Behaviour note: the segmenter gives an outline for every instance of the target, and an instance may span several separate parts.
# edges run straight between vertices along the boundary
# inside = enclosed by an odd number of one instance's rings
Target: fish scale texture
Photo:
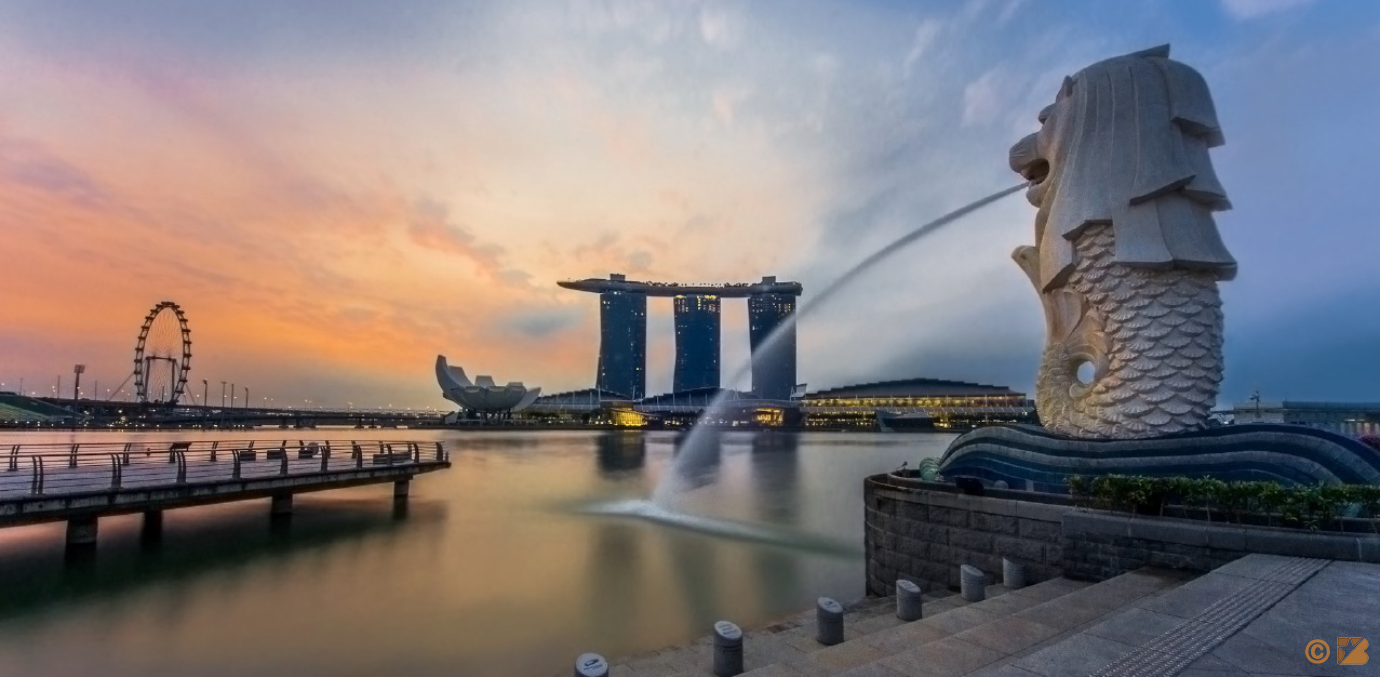
[[[1160,270],[1114,263],[1113,230],[1108,226],[1094,226],[1083,231],[1074,242],[1078,260],[1065,288],[1074,294],[1077,318],[1070,318],[1072,332],[1061,340],[1053,336],[1045,351],[1036,382],[1042,422],[1053,432],[1080,438],[1119,439],[1154,437],[1203,428],[1222,379],[1223,314],[1215,274],[1178,268]],[[1097,370],[1091,382],[1081,383],[1077,372],[1081,362],[1092,362]]]

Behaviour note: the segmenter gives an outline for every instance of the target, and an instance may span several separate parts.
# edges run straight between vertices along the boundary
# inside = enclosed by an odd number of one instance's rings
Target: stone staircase
[[[1306,662],[1303,646],[1310,637],[1380,635],[1380,565],[1251,554],[1203,576],[1148,567],[1095,584],[1056,579],[1014,591],[989,585],[986,599],[972,604],[948,593],[926,595],[924,619],[907,623],[894,617],[894,598],[865,600],[845,610],[845,642],[827,647],[816,642],[814,610],[745,634],[744,677],[808,677],[827,674],[856,677],[1126,677],[1309,675],[1334,674],[1329,667]],[[691,644],[613,663],[610,677],[704,677],[712,675],[712,642],[708,637]],[[1369,674],[1364,669],[1336,674]]]
[[[867,677],[992,675],[1030,677],[1037,674],[1009,664],[1038,652],[1099,623],[1147,597],[1164,594],[1184,583],[1190,576],[1164,570],[1144,569],[1095,584],[1058,578],[1014,591],[999,585],[987,586],[985,600],[968,604],[960,596],[946,592],[925,595],[924,619],[908,623],[895,617],[895,597],[865,600],[845,609],[845,642],[827,647],[816,642],[814,609],[773,625],[745,633],[744,677],[810,677],[820,675]],[[708,637],[686,645],[612,663],[610,677],[711,677],[712,645]]]

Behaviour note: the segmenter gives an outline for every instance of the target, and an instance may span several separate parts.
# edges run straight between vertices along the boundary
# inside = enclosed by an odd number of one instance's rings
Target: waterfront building
[[[1231,412],[1235,423],[1280,423],[1307,426],[1353,437],[1380,434],[1380,403],[1307,402],[1303,401],[1262,401],[1255,398],[1249,401],[1235,404]]]
[[[796,347],[796,324],[791,320],[796,308],[796,294],[777,292],[766,292],[750,295],[749,300],[749,327],[751,355],[752,388],[761,398],[785,400],[789,398],[796,383],[797,354]],[[781,325],[787,325],[770,345],[766,342]],[[763,277],[763,285],[775,282],[775,277]]]
[[[721,325],[720,302],[718,295],[678,295],[674,299],[675,337],[676,350],[673,377],[673,388],[676,392],[702,388],[718,388],[720,384],[720,345]]]
[[[562,288],[600,294],[601,304],[601,339],[596,388],[617,392],[634,401],[646,397],[646,297],[672,297],[676,299],[677,349],[674,390],[719,386],[719,319],[711,321],[709,305],[712,300],[712,317],[718,318],[721,298],[747,298],[749,302],[750,331],[753,359],[753,389],[760,398],[789,400],[796,375],[796,337],[793,323],[784,331],[778,347],[766,351],[765,339],[794,313],[802,288],[799,282],[778,281],[774,276],[764,276],[759,283],[670,283],[627,280],[625,275],[614,273],[608,279],[594,278],[558,281]]]
[[[502,386],[497,385],[492,376],[480,375],[472,383],[462,368],[449,366],[446,356],[438,355],[435,364],[436,377],[444,398],[459,405],[464,415],[488,419],[509,418],[512,413],[524,410],[537,400],[541,392],[540,388],[527,389],[522,382],[510,382]]]
[[[629,399],[638,399],[644,396],[646,388],[646,319],[647,293],[633,289],[610,289],[600,294],[601,312],[601,340],[597,370],[596,389],[616,392]],[[623,275],[612,275],[611,280],[623,280]]]
[[[949,380],[915,378],[833,388],[806,394],[803,399],[806,427],[829,429],[962,431],[985,425],[1004,423],[1037,423],[1034,402],[1024,394],[1005,387]]]

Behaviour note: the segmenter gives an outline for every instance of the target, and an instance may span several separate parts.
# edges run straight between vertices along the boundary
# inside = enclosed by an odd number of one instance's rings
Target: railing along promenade
[[[143,512],[146,531],[161,528],[162,510],[270,497],[272,515],[290,514],[293,494],[393,481],[395,500],[406,501],[412,476],[450,467],[448,455],[442,444],[407,441],[300,440],[275,442],[262,440],[186,442],[145,441],[120,443],[14,444],[0,448],[0,527],[67,520],[67,544],[73,546],[95,544],[98,517]]]

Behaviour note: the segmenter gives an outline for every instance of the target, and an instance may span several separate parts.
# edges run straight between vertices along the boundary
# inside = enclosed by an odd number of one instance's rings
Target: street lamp
[[[243,389],[244,391],[244,398],[243,400],[245,408],[248,408],[250,400],[249,390],[247,386]]]
[[[235,403],[236,397],[236,385],[232,382],[230,385],[230,408],[233,408]]]
[[[209,387],[207,379],[203,379],[203,391],[202,406],[205,407],[208,405],[208,389]]]
[[[226,403],[226,392],[225,387],[227,382],[223,381],[221,382],[222,388],[222,408],[224,408]]]

